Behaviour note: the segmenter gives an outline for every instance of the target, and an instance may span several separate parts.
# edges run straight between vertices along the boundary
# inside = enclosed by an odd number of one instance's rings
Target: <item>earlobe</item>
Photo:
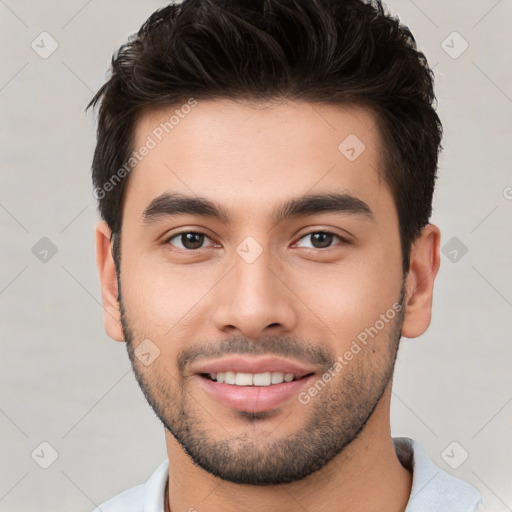
[[[96,260],[101,284],[105,329],[109,337],[116,341],[124,341],[121,323],[120,307],[117,299],[118,293],[117,275],[111,249],[111,242],[110,240],[111,232],[106,222],[102,221],[97,224],[95,232],[96,244]]]
[[[406,291],[404,301],[405,313],[402,328],[402,336],[409,338],[418,337],[426,331],[431,321],[431,317],[434,281],[440,266],[440,231],[438,227],[432,224],[428,224],[423,229],[421,234],[411,247],[410,264],[405,286]]]

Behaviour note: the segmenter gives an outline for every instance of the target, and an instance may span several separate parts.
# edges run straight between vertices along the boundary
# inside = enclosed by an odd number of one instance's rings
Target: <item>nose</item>
[[[256,260],[250,263],[236,255],[234,265],[218,286],[213,315],[213,323],[218,330],[231,335],[241,334],[250,339],[256,339],[264,335],[277,334],[283,334],[292,331],[296,326],[298,316],[294,306],[293,293],[280,275],[279,269],[273,270],[271,259],[265,250]]]

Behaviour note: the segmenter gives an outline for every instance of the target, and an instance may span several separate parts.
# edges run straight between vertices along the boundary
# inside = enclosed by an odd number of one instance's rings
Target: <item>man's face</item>
[[[382,170],[379,132],[373,116],[364,109],[290,102],[252,106],[223,101],[201,101],[143,158],[129,178],[123,211],[120,284],[123,331],[137,379],[157,415],[196,464],[218,477],[238,483],[275,484],[301,479],[324,466],[360,435],[390,383],[400,335],[403,282],[398,221],[392,194],[377,172]],[[169,120],[174,108],[143,117],[137,126],[134,149],[144,146],[161,123]],[[176,196],[211,202],[215,208],[194,205],[193,201],[173,203]],[[303,201],[306,196],[318,196],[316,201]]]

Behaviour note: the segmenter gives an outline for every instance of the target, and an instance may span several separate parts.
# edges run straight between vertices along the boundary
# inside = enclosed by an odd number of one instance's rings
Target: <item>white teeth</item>
[[[284,374],[280,372],[273,372],[271,375],[271,383],[273,384],[282,383],[284,380]]]
[[[236,375],[235,384],[239,386],[249,386],[253,385],[253,375],[248,373],[244,373],[238,372]]]
[[[211,379],[220,383],[224,383],[241,386],[269,386],[273,384],[280,384],[284,382],[290,382],[294,380],[294,375],[290,373],[286,374],[279,372],[267,372],[256,374],[229,371],[227,372],[219,372],[210,374]]]
[[[227,372],[225,372],[224,378],[224,382],[228,384],[235,384],[236,382],[236,376],[235,372],[229,371]]]
[[[271,373],[269,372],[264,372],[266,373],[255,374],[253,377],[253,385],[256,386],[269,386],[271,383]]]

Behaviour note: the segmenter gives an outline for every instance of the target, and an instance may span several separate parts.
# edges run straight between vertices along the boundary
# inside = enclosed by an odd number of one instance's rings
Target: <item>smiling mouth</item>
[[[209,373],[202,374],[200,375],[212,381],[236,386],[249,387],[265,387],[299,380],[312,374],[308,374],[300,376],[291,373],[275,372],[251,373],[228,371],[225,372]]]

